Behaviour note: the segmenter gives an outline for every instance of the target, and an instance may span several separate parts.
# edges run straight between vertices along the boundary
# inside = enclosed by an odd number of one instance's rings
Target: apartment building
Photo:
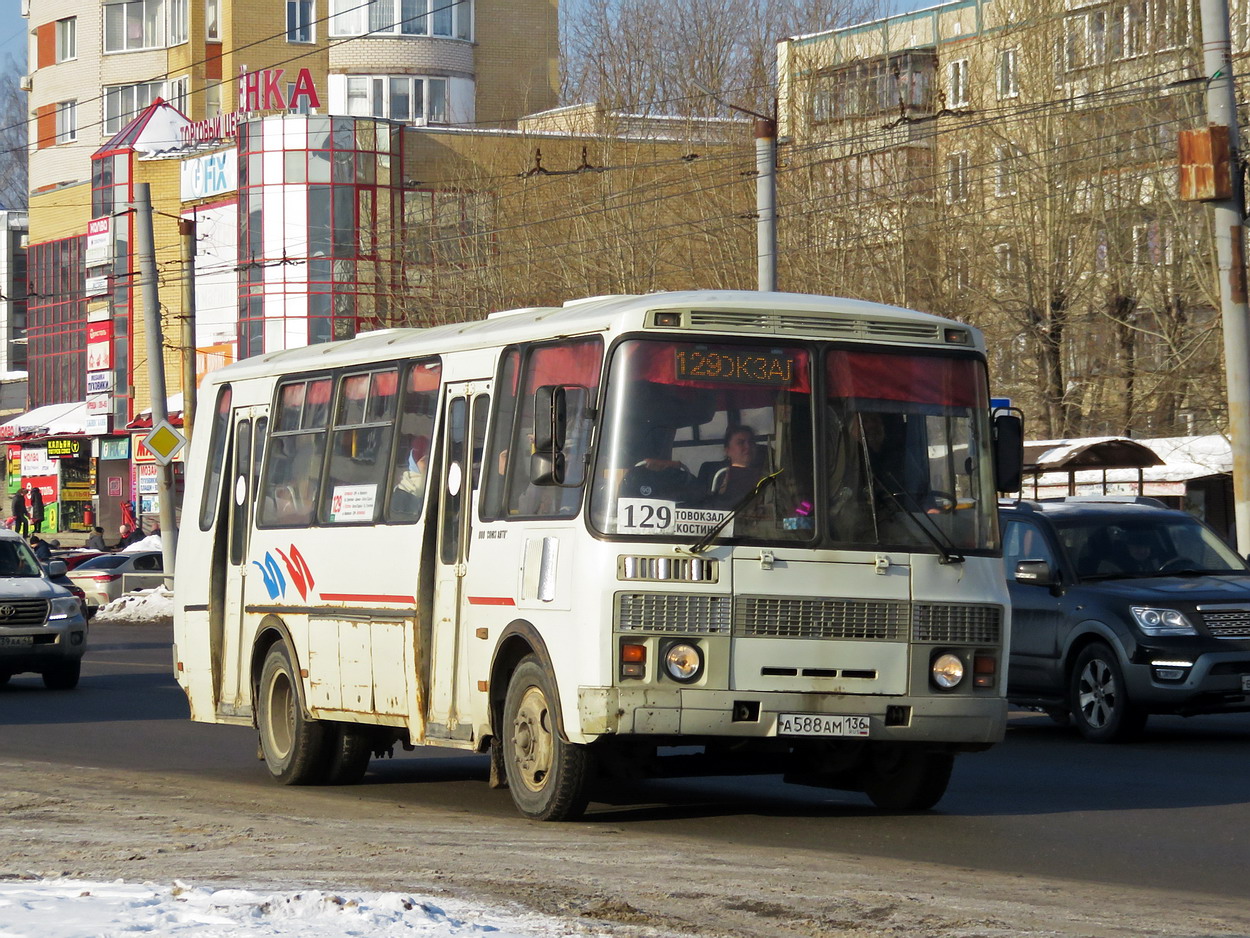
[[[1178,183],[1178,135],[1206,126],[1200,28],[1194,0],[955,0],[929,8],[782,42],[778,54],[781,135],[793,143],[788,180],[823,210],[794,220],[789,235],[824,245],[830,287],[964,318],[985,329],[993,344],[996,388],[1027,408],[1037,435],[1188,432],[1193,423],[1214,431],[1222,419],[1222,376],[1209,218],[1202,203],[1181,201]],[[1247,47],[1246,3],[1233,3],[1233,53],[1240,59]]]

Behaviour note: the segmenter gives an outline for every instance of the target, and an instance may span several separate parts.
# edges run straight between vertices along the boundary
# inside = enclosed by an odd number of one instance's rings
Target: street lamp
[[[756,206],[757,228],[757,271],[758,291],[776,291],[776,183],[775,179],[777,123],[776,119],[729,102],[697,80],[691,80],[695,87],[729,109],[754,117],[754,134],[756,142]]]

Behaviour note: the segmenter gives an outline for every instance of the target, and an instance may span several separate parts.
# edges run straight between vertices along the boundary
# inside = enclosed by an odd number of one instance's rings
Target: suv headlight
[[[81,611],[77,597],[72,596],[51,598],[48,617],[48,621],[67,619],[79,615]]]
[[[1185,635],[1197,634],[1196,630],[1183,613],[1173,609],[1139,606],[1131,606],[1130,610],[1136,622],[1143,632],[1152,636]]]

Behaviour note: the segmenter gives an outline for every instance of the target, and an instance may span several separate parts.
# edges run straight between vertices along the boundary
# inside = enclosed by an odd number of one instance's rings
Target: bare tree
[[[27,203],[27,106],[26,95],[18,88],[19,67],[15,59],[9,54],[0,65],[0,206],[8,208],[23,208]]]

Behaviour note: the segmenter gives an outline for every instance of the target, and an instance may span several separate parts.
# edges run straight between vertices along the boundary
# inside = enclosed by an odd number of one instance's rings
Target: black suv
[[[1192,516],[1147,498],[1117,501],[1071,498],[1059,500],[1006,502],[1000,507],[1006,572],[1012,603],[1012,633],[1007,696],[1014,704],[1040,708],[1062,724],[1071,719],[1086,738],[1101,742],[1135,736],[1151,713],[1191,714],[1250,711],[1250,568],[1206,526]]]

